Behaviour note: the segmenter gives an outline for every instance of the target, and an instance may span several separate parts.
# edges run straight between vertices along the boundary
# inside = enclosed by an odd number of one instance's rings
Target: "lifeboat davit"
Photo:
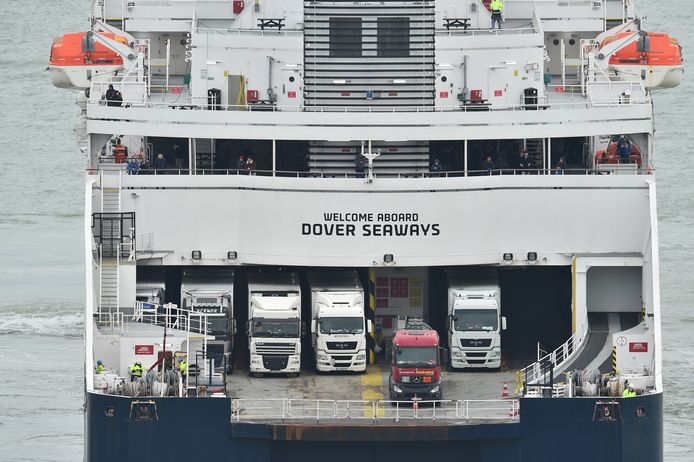
[[[610,57],[609,67],[616,77],[625,77],[625,81],[635,77],[641,79],[647,89],[670,88],[678,86],[683,79],[684,71],[682,48],[677,40],[665,33],[655,32],[647,32],[644,36],[624,47]],[[616,40],[629,36],[635,32],[623,32],[615,36],[608,37],[602,42],[601,47]]]
[[[114,74],[123,69],[123,60],[121,56],[100,43],[89,38],[86,32],[77,32],[69,33],[55,39],[52,44],[49,68],[52,84],[57,87],[62,88],[85,89],[90,87],[92,76]],[[101,35],[127,45],[127,39],[110,33],[97,32]]]

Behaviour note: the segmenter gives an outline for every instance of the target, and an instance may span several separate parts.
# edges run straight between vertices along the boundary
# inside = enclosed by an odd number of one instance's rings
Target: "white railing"
[[[197,334],[206,335],[210,334],[210,325],[207,314],[180,308],[176,305],[171,303],[160,305],[146,302],[136,301],[131,321],[132,322],[148,323],[157,326],[165,327]]]
[[[231,404],[232,408],[232,421],[280,420],[285,421],[299,420],[308,421],[355,420],[378,422],[395,422],[417,420],[435,421],[439,420],[458,423],[493,421],[518,421],[520,405],[518,400],[446,400],[434,401],[340,400],[302,399],[286,399],[233,399]]]
[[[135,237],[135,252],[151,252],[154,248],[153,236],[153,232],[147,232],[145,233],[137,233]]]
[[[537,385],[541,384],[541,379],[549,377],[550,372],[553,374],[569,361],[573,359],[580,349],[587,336],[589,329],[588,321],[586,317],[574,334],[563,344],[551,352],[542,355],[542,351],[538,344],[538,360],[525,368],[517,371],[516,382],[516,393],[525,392],[528,386]]]

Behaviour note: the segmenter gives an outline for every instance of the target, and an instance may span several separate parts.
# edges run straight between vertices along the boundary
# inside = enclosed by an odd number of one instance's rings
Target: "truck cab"
[[[261,273],[248,275],[249,298],[249,317],[247,330],[250,355],[249,375],[264,374],[289,374],[298,376],[301,368],[301,338],[302,334],[301,315],[301,293],[297,275],[293,273]]]
[[[214,369],[225,367],[228,374],[232,371],[233,340],[236,329],[233,306],[233,272],[198,268],[184,271],[181,287],[181,305],[183,309],[191,312],[190,321],[192,329],[198,325],[208,336],[203,354],[206,361],[214,360]],[[191,360],[197,359],[193,356]],[[195,313],[199,314],[196,318]]]
[[[322,372],[329,371],[366,371],[366,324],[363,305],[363,292],[351,292],[345,293],[333,292],[315,294],[315,317],[311,322],[312,339],[315,355],[317,370]]]
[[[397,330],[393,338],[393,344],[391,354],[391,372],[389,380],[389,400],[394,401],[405,401],[415,399],[427,401],[443,399],[439,352],[439,335],[435,330],[422,322],[408,322],[404,328]]]
[[[506,319],[501,316],[501,307],[500,288],[498,284],[495,271],[488,269],[472,275],[468,274],[461,277],[449,277],[448,337],[450,352],[450,364],[452,369],[473,368],[499,369],[501,365],[501,331],[506,329]]]

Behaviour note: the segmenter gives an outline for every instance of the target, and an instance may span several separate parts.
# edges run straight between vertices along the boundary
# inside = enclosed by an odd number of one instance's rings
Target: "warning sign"
[[[645,353],[648,352],[648,343],[646,342],[630,342],[629,345],[629,352],[641,353]]]
[[[154,353],[154,345],[135,345],[135,354],[138,355],[153,355]]]

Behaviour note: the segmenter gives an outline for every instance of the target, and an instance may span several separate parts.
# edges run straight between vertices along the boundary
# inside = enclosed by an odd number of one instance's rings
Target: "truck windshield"
[[[253,337],[299,337],[300,329],[299,321],[296,319],[285,320],[279,319],[255,318],[252,322],[252,331],[251,333]]]
[[[224,336],[229,335],[229,327],[227,318],[224,316],[207,316],[207,327],[211,335],[218,336]]]
[[[456,331],[496,331],[498,328],[498,316],[496,310],[484,309],[467,309],[463,310],[455,310],[455,315],[456,319],[454,323],[454,327]]]
[[[362,317],[332,317],[330,318],[321,318],[320,325],[320,334],[363,334],[364,330],[364,321]]]
[[[401,347],[396,349],[396,363],[398,366],[409,367],[407,366],[414,367],[434,366],[438,364],[438,352],[436,347]]]

